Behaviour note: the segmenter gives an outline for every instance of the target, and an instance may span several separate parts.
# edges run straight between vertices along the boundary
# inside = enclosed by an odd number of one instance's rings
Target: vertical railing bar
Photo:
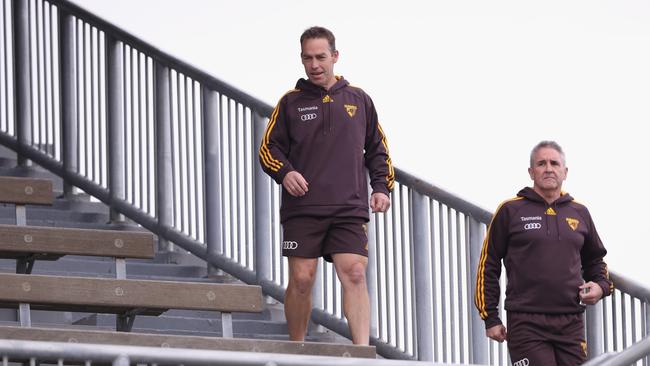
[[[82,90],[83,90],[82,78],[83,68],[83,39],[82,35],[83,23],[81,19],[76,19],[75,24],[75,36],[76,40],[75,55],[75,64],[76,72],[75,76],[76,88],[75,95],[77,107],[75,111],[76,115],[76,128],[77,134],[74,142],[77,147],[76,162],[76,172],[80,174],[82,165],[81,162],[82,156],[85,156],[85,147],[82,141],[84,138],[82,134],[82,113],[81,113],[83,102]]]
[[[42,14],[42,1],[34,0],[34,13],[36,52],[36,90],[35,94],[37,106],[37,113],[38,117],[33,122],[34,127],[38,128],[38,132],[34,132],[34,137],[38,134],[39,140],[37,145],[33,139],[31,144],[36,145],[39,151],[44,151],[43,144],[43,119],[44,121],[42,108],[43,101],[42,94],[43,92],[41,72],[41,67],[43,63],[41,50],[42,44]]]
[[[410,248],[409,259],[411,268],[410,273],[411,310],[411,329],[412,351],[411,353],[415,355],[421,341],[418,336],[419,320],[418,322],[416,300],[417,294],[416,290],[415,259],[414,253],[416,253],[415,247],[414,230],[411,230],[410,235],[410,239],[411,243]],[[427,199],[425,195],[422,199],[421,204],[424,205],[423,216],[421,222],[424,226],[427,219],[426,208]],[[431,338],[426,347],[430,347],[430,360],[434,360],[433,351],[433,338]],[[410,211],[410,221],[414,223],[415,217],[413,214],[415,205],[411,204]],[[410,202],[412,202],[417,193],[412,190],[409,191],[411,199]],[[430,338],[433,337],[433,323],[431,320],[430,325]],[[432,299],[432,285],[428,290],[430,299]],[[427,281],[430,277],[430,271],[426,277]],[[427,231],[423,229],[422,232],[426,235]],[[434,314],[430,312],[432,316]]]
[[[243,248],[241,237],[241,212],[240,205],[241,195],[240,189],[241,183],[240,176],[241,172],[240,161],[240,122],[240,104],[234,100],[235,112],[235,169],[234,178],[236,190],[235,193],[236,199],[236,203],[234,206],[235,211],[237,240],[236,246],[238,250],[237,256],[239,264],[244,265]]]
[[[608,309],[609,305],[608,305],[611,298],[606,298],[602,300],[603,308],[602,316],[603,320],[602,319],[603,327],[603,339],[604,345],[603,350],[604,352],[608,352],[611,350],[609,346],[609,336],[608,317],[608,313],[609,313]]]
[[[275,240],[277,233],[274,216],[277,211],[275,204],[274,181],[269,181],[269,190],[270,198],[269,196],[271,211],[272,215],[270,219],[271,221],[270,225],[271,233],[271,250],[272,256],[271,260],[272,276],[273,280],[277,283],[282,284],[282,269],[281,246],[275,245]],[[253,205],[255,204],[254,201],[259,198],[255,196],[255,192],[253,192]],[[255,127],[253,124],[252,128],[255,132]],[[253,221],[256,220],[254,216]],[[278,252],[280,253],[278,257]],[[253,210],[255,209],[254,205]],[[254,179],[253,175],[252,179]]]
[[[95,104],[95,95],[96,85],[94,75],[95,77],[95,48],[96,50],[95,40],[96,28],[92,27],[91,26],[90,31],[90,82],[91,86],[90,91],[91,98],[90,109],[91,117],[89,122],[91,129],[91,144],[90,153],[86,156],[91,162],[91,172],[90,177],[92,181],[97,181],[97,177],[96,173],[97,165],[95,161],[96,154],[95,143],[96,138],[95,125],[97,122],[95,118],[96,111]]]
[[[223,115],[224,111],[223,94],[218,94],[219,108],[218,116],[219,140],[219,153],[221,170],[220,174],[221,198],[221,206],[222,232],[221,231],[223,245],[222,250],[223,255],[227,254],[226,236],[227,228],[225,227],[226,221],[226,207],[225,200],[226,176],[229,174],[226,174],[225,155],[225,140],[226,138],[224,128],[224,119]],[[229,217],[227,222],[230,224]]]
[[[171,221],[174,228],[178,229],[180,225],[178,221],[179,219],[177,212],[179,205],[176,199],[179,182],[177,182],[177,177],[178,165],[176,156],[177,154],[176,142],[179,135],[173,132],[177,129],[179,109],[178,100],[178,82],[174,87],[173,82],[175,78],[177,81],[178,74],[174,69],[168,68],[169,86],[169,93],[168,95],[170,107],[170,124],[169,122],[171,166],[172,164],[171,175],[172,189],[170,199],[173,204]],[[177,120],[175,122],[173,116],[177,116]]]
[[[185,232],[185,216],[183,213],[183,190],[183,154],[182,156],[183,144],[182,133],[183,115],[181,109],[181,94],[182,90],[181,83],[181,73],[176,70],[176,114],[178,118],[174,124],[177,133],[172,133],[177,144],[172,147],[173,154],[177,157],[173,161],[177,161],[177,165],[174,169],[174,181],[178,181],[178,185],[174,190],[174,201],[178,206],[174,208],[174,216],[181,216],[179,217],[175,217],[176,226],[180,224],[180,231]]]
[[[13,33],[13,57],[14,75],[15,120],[16,136],[19,144],[24,145],[31,145],[33,140],[32,130],[32,95],[31,40],[31,25],[29,17],[31,13],[31,1],[21,1],[12,3],[12,9],[13,17],[12,21]],[[21,154],[17,154],[17,161],[19,166],[27,166],[30,160],[26,158]]]
[[[462,275],[463,261],[461,261],[462,255],[462,251],[461,238],[464,231],[461,231],[461,213],[456,210],[456,237],[457,239],[456,244],[457,252],[456,256],[457,264],[458,296],[459,303],[458,304],[458,310],[459,334],[458,340],[459,352],[458,362],[463,364],[465,359],[464,355],[465,353],[464,344],[465,336],[464,331],[468,325],[463,320],[463,315],[468,309],[464,308],[463,298],[464,294],[462,289],[464,288],[468,288],[469,282],[463,287],[462,284],[464,276]],[[465,222],[463,214],[462,220],[463,224]]]
[[[619,349],[618,346],[618,335],[617,337],[618,331],[618,323],[616,315],[617,313],[616,299],[618,298],[616,289],[611,295],[612,307],[612,333],[613,347],[612,351],[616,351]]]
[[[108,84],[107,89],[107,106],[108,118],[107,122],[108,136],[107,146],[112,146],[108,159],[109,192],[112,199],[125,199],[126,195],[125,166],[125,143],[123,139],[126,130],[125,125],[126,121],[125,108],[125,78],[124,61],[125,55],[124,48],[124,44],[113,37],[108,38],[106,50],[107,54],[105,59],[108,61],[106,79]],[[110,217],[111,221],[123,221],[124,217],[111,206]]]
[[[410,228],[411,235],[410,256],[412,265],[411,274],[411,285],[415,307],[413,311],[413,328],[417,328],[413,336],[413,353],[421,361],[433,361],[434,357],[433,317],[431,300],[433,299],[431,282],[430,263],[428,253],[431,247],[430,234],[428,227],[429,200],[426,196],[414,191],[410,190],[410,206],[409,215],[411,223]]]
[[[439,234],[440,240],[439,244],[440,252],[440,269],[441,278],[440,280],[441,286],[440,290],[441,294],[441,331],[443,332],[442,341],[442,362],[448,362],[447,353],[447,326],[446,313],[447,315],[446,306],[446,280],[445,275],[447,271],[445,263],[445,251],[444,228],[444,222],[443,205],[439,204]]]
[[[126,158],[123,167],[124,172],[123,174],[124,198],[130,202],[130,196],[128,191],[129,183],[129,176],[130,172],[128,167],[132,165],[132,159],[129,153],[128,142],[129,144],[128,136],[129,132],[128,128],[129,118],[129,113],[131,106],[129,106],[128,99],[132,90],[129,89],[130,81],[127,77],[131,74],[130,66],[127,60],[130,60],[130,47],[126,43],[122,43],[122,54],[123,72],[122,76],[123,80],[123,120],[124,125],[122,130],[123,148],[122,154]]]
[[[174,171],[173,138],[173,124],[172,71],[152,58],[153,76],[153,88],[155,109],[153,110],[154,148],[155,161],[154,165],[155,183],[155,196],[156,216],[158,225],[165,228],[170,226],[175,227],[175,205],[174,198],[175,180],[173,175]],[[159,237],[157,250],[170,252],[174,249],[172,243]]]
[[[384,308],[382,299],[384,299],[383,295],[382,278],[385,278],[385,270],[382,259],[386,256],[383,252],[384,247],[382,238],[380,235],[380,230],[379,225],[380,214],[373,214],[375,223],[374,227],[375,245],[377,274],[376,279],[377,294],[378,334],[378,339],[383,339],[384,312]]]
[[[123,113],[124,117],[123,124],[124,124],[122,137],[123,141],[123,155],[126,159],[123,168],[124,171],[123,176],[124,181],[123,183],[125,192],[123,197],[131,203],[129,189],[130,181],[129,176],[131,172],[129,168],[133,163],[129,147],[129,131],[128,126],[131,121],[129,121],[129,115],[131,106],[129,106],[129,100],[131,91],[130,86],[130,80],[129,78],[131,73],[130,66],[130,47],[126,43],[122,43],[123,81]]]
[[[249,123],[251,123],[248,118],[248,114],[244,109],[244,121],[243,119],[244,134],[244,187],[246,187],[244,191],[244,210],[245,244],[244,242],[246,248],[248,268],[255,268],[254,257],[252,254],[253,245],[252,245],[249,215],[251,208],[250,206],[251,202],[248,187],[252,187],[251,157],[256,155],[252,151],[255,147],[252,141],[249,129]],[[272,245],[272,242],[268,244]]]
[[[219,123],[219,94],[203,84],[198,94],[201,102],[202,140],[201,144],[203,148],[204,181],[203,182],[205,195],[204,218],[204,225],[206,248],[207,255],[221,255],[223,251],[222,232],[223,217],[221,216],[222,196],[221,176],[222,168],[220,157],[221,142],[220,141],[221,127]],[[222,274],[217,268],[208,263],[208,275],[213,276]]]
[[[49,81],[51,73],[49,69],[49,61],[51,58],[51,52],[49,38],[50,33],[49,31],[50,27],[49,4],[46,4],[44,0],[41,4],[42,22],[43,62],[43,100],[45,121],[44,128],[44,139],[47,150],[46,148],[45,153],[53,157],[52,150],[55,146],[50,145],[50,126],[52,122],[52,116],[50,113],[50,109],[51,105],[50,100],[51,95],[50,90],[51,83]]]
[[[627,327],[627,301],[628,297],[625,293],[621,293],[621,319],[622,339],[623,345],[622,349],[624,349],[628,347]]]
[[[150,153],[152,150],[152,134],[150,108],[152,108],[152,102],[151,104],[152,94],[150,88],[150,84],[152,81],[150,63],[151,59],[147,56],[145,59],[145,88],[146,102],[145,115],[146,125],[145,123],[146,143],[147,169],[145,174],[146,182],[145,186],[147,190],[147,207],[145,211],[149,214],[153,214],[153,200],[151,194],[151,190],[153,177],[151,173],[153,160]]]
[[[92,149],[88,140],[92,138],[92,130],[89,134],[89,124],[92,128],[92,115],[89,116],[89,113],[92,113],[92,105],[89,101],[88,88],[89,79],[92,79],[92,75],[88,78],[88,61],[86,56],[87,50],[92,45],[88,45],[87,28],[91,26],[84,22],[82,35],[83,39],[83,51],[82,55],[83,71],[83,128],[84,134],[83,138],[84,152],[85,150],[84,159],[84,174],[87,178],[92,180],[93,178],[91,170],[92,166],[89,165],[89,162],[92,158]],[[92,54],[92,49],[90,49],[90,53]],[[91,89],[90,94],[92,94],[92,87]]]
[[[56,145],[55,136],[55,116],[57,115],[55,99],[55,68],[54,64],[55,56],[55,47],[54,32],[57,26],[53,24],[56,18],[53,14],[53,5],[48,2],[49,24],[49,31],[50,41],[49,39],[50,51],[49,65],[50,67],[50,101],[49,105],[51,110],[51,121],[50,119],[51,126],[48,126],[48,132],[50,132],[52,150],[51,153],[56,160],[58,150]]]
[[[415,301],[415,293],[412,286],[414,281],[413,272],[414,268],[413,257],[413,230],[409,229],[408,234],[405,231],[408,226],[406,219],[402,215],[402,243],[409,243],[407,244],[402,244],[402,288],[404,289],[403,308],[404,310],[402,316],[404,323],[404,349],[407,353],[410,351],[415,354],[415,347],[411,344],[415,343],[416,335],[412,332],[415,322],[410,322],[411,332],[409,332],[409,319],[414,319],[415,309],[414,303]],[[413,223],[413,192],[410,188],[400,184],[400,188],[404,187],[407,193],[405,201],[408,202],[408,221]],[[409,299],[411,304],[411,314],[407,311],[409,303]],[[418,198],[424,200],[423,196]],[[425,201],[420,203],[424,205]]]
[[[192,115],[193,139],[194,161],[194,186],[195,198],[194,202],[195,210],[195,231],[197,240],[202,241],[205,236],[203,232],[200,231],[201,226],[205,227],[204,222],[204,206],[200,203],[204,202],[204,197],[201,193],[200,187],[203,187],[204,168],[199,171],[200,167],[201,157],[204,156],[203,151],[203,144],[201,141],[201,135],[199,127],[200,120],[197,122],[197,110],[196,108],[197,98],[196,94],[197,90],[197,86],[194,80],[191,80],[192,90]]]
[[[637,335],[636,322],[637,324],[636,309],[636,303],[635,298],[631,297],[631,317],[630,315],[631,321],[631,337],[632,335],[631,344],[632,344],[636,343],[638,338]]]
[[[58,55],[60,58],[60,85],[60,109],[61,141],[61,158],[64,170],[69,172],[78,173],[78,150],[79,146],[78,139],[78,115],[77,74],[78,70],[77,65],[77,59],[76,26],[77,21],[72,15],[63,11],[58,12],[60,32],[59,33],[60,51]],[[64,182],[63,191],[65,197],[70,198],[74,193],[74,187],[70,184]]]
[[[394,317],[392,315],[391,299],[394,299],[394,294],[391,290],[390,275],[389,277],[391,271],[389,271],[390,265],[389,250],[389,238],[388,227],[389,229],[388,220],[388,214],[384,212],[384,236],[386,252],[384,258],[385,266],[384,270],[386,271],[385,275],[386,297],[386,317],[387,332],[386,343],[391,344],[393,339],[392,330],[392,326]],[[391,201],[395,203],[395,191],[391,192]]]
[[[192,203],[191,181],[192,179],[190,172],[191,166],[190,157],[192,156],[190,152],[191,148],[190,143],[190,113],[189,94],[188,83],[190,79],[187,75],[183,74],[183,91],[185,119],[183,124],[184,130],[184,160],[186,162],[183,174],[185,181],[185,193],[184,197],[186,200],[183,211],[185,214],[187,235],[193,236],[190,213],[192,213],[191,207]]]
[[[137,205],[137,183],[140,179],[140,175],[137,174],[137,170],[140,165],[140,158],[136,152],[137,140],[139,135],[137,126],[139,122],[138,120],[139,108],[137,96],[139,93],[138,80],[139,66],[137,62],[138,52],[135,48],[131,46],[129,54],[130,74],[130,113],[131,119],[130,123],[131,131],[131,145],[130,149],[131,157],[130,173],[131,187],[130,203],[133,205]]]
[[[409,314],[407,304],[407,289],[409,288],[407,280],[407,275],[409,266],[407,266],[406,250],[407,250],[412,241],[407,239],[405,226],[405,210],[404,206],[406,205],[404,190],[409,188],[402,185],[400,185],[400,217],[401,237],[402,249],[401,247],[402,271],[402,282],[401,287],[403,292],[402,301],[403,340],[404,344],[404,350],[408,352],[409,346],[408,348],[409,342],[408,322]],[[409,245],[404,245],[404,243],[408,243]],[[411,219],[411,215],[409,215],[409,219]]]
[[[641,304],[641,329],[644,338],[650,335],[650,304],[646,298]],[[650,363],[650,356],[643,357],[643,365],[648,366]]]
[[[233,188],[236,183],[234,181],[236,172],[233,168],[233,146],[232,111],[233,99],[227,98],[228,109],[227,112],[228,136],[228,146],[229,168],[229,178],[228,182],[229,190],[229,200],[230,236],[230,255],[233,260],[237,259],[235,251],[236,247],[235,238],[235,229],[236,225],[233,221],[235,208],[234,190]]]
[[[449,333],[451,334],[450,341],[450,361],[455,364],[456,360],[456,354],[455,350],[456,342],[456,297],[456,287],[454,283],[455,266],[454,265],[454,246],[457,242],[458,238],[454,238],[454,226],[452,221],[453,217],[452,208],[447,205],[447,218],[448,226],[447,224],[448,250],[448,264],[450,309],[449,310]],[[456,220],[455,224],[457,227],[458,223]]]
[[[106,65],[104,61],[103,68],[101,60],[105,60],[105,52],[106,36],[104,32],[99,32],[98,42],[100,46],[98,52],[100,60],[98,67],[98,72],[97,77],[99,85],[99,100],[98,105],[100,116],[98,121],[100,125],[99,144],[99,152],[100,176],[99,180],[101,185],[106,186],[107,184],[106,160],[107,152],[107,133],[106,102],[106,86],[107,82],[105,76]]]
[[[137,53],[137,61],[138,69],[137,67],[138,101],[138,145],[139,174],[137,174],[138,178],[139,188],[138,186],[139,205],[138,207],[143,211],[147,211],[144,205],[144,181],[146,178],[146,170],[147,160],[144,151],[146,147],[146,134],[143,139],[143,131],[147,124],[147,120],[145,118],[146,101],[143,101],[143,97],[146,98],[146,91],[143,91],[144,86],[143,80],[144,74],[142,68],[142,63],[143,53],[139,51]]]
[[[394,208],[391,210],[392,228],[392,257],[393,261],[392,262],[393,268],[391,272],[393,273],[393,281],[390,282],[393,287],[394,301],[394,314],[391,314],[391,318],[394,324],[395,334],[395,345],[398,349],[402,340],[402,336],[399,327],[399,313],[400,303],[399,299],[404,297],[399,295],[402,289],[399,283],[399,279],[402,275],[402,273],[398,271],[399,265],[399,260],[398,256],[401,254],[398,248],[398,236],[400,232],[397,227],[398,222],[397,213],[399,211]],[[401,205],[401,198],[402,194],[401,189],[393,192],[398,194],[398,199],[394,201],[396,204],[399,199]]]
[[[436,225],[434,205],[434,199],[429,199],[429,211],[431,247],[430,258],[431,265],[432,303],[433,342],[432,349],[433,361],[438,361],[438,343],[437,338],[438,330],[438,310],[436,297],[438,290],[437,281],[436,248],[440,248],[440,242],[439,238],[436,234]],[[436,244],[436,238],[438,238],[438,242]]]

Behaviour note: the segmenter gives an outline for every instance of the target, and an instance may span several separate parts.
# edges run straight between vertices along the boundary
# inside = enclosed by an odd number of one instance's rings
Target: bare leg
[[[366,278],[367,257],[350,253],[339,253],[333,255],[333,260],[337,274],[341,282],[343,290],[343,309],[348,322],[352,338],[354,344],[369,345],[370,307]]]
[[[304,341],[312,306],[312,290],[318,263],[318,258],[288,257],[289,269],[289,282],[285,293],[284,306],[290,340],[295,341]]]

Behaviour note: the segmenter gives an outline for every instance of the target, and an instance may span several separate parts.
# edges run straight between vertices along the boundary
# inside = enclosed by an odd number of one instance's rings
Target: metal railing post
[[[111,201],[125,198],[125,183],[124,122],[124,90],[123,47],[122,43],[109,34],[106,34],[106,77],[108,89],[107,91],[108,155],[108,185]],[[111,206],[110,215],[110,220],[120,222],[124,220],[123,216],[116,211]]]
[[[32,142],[32,124],[31,91],[31,68],[29,26],[29,1],[12,1],[13,14],[14,58],[15,115],[16,134],[19,144],[25,146],[31,146]],[[27,166],[30,164],[28,159],[18,154],[17,161],[19,166]]]
[[[255,259],[256,275],[258,280],[267,280],[271,279],[271,257],[272,253],[271,248],[272,243],[271,232],[271,219],[272,215],[270,203],[270,178],[264,173],[259,164],[255,164],[254,187],[254,217]],[[266,119],[260,115],[257,111],[252,110],[254,135],[253,146],[259,146],[265,131],[265,125]]]
[[[485,335],[485,326],[483,321],[476,310],[470,306],[470,339],[471,341],[469,346],[470,356],[470,363],[479,364],[489,364],[489,346],[488,339]],[[471,286],[472,301],[476,290],[476,282],[479,259],[482,248],[483,235],[480,222],[470,216],[469,221],[469,238],[470,278],[468,279]]]
[[[61,10],[59,12],[59,31],[60,35],[59,39],[60,75],[59,79],[61,84],[61,107],[60,111],[61,117],[61,131],[62,161],[64,170],[70,172],[77,173],[78,167],[78,153],[79,145],[77,140],[78,136],[77,124],[76,75],[75,50],[75,18],[66,12]],[[63,193],[66,198],[72,197],[73,193],[73,186],[64,180]]]
[[[206,87],[202,88],[201,104],[203,119],[204,130],[203,143],[204,148],[205,184],[206,239],[207,253],[209,255],[223,254],[221,206],[222,202],[221,197],[222,192],[220,176],[222,171],[220,156],[220,143],[219,108],[219,97],[218,93]],[[221,275],[222,273],[213,266],[207,263],[209,275]]]
[[[368,255],[368,265],[366,271],[367,285],[370,302],[370,336],[379,337],[378,326],[378,316],[377,301],[382,301],[378,299],[377,290],[377,264],[376,241],[376,214],[370,213],[370,220],[367,225]]]
[[[428,226],[426,202],[426,197],[416,191],[412,191],[412,220],[413,248],[412,253],[418,253],[414,257],[413,263],[414,267],[413,274],[415,282],[415,298],[417,337],[417,359],[423,361],[433,361],[433,325],[432,302],[431,268],[429,260],[430,256],[430,242],[428,232]]]
[[[586,327],[586,337],[588,348],[588,359],[591,359],[603,353],[604,349],[603,334],[604,334],[603,319],[602,315],[603,313],[603,308],[602,301],[600,301],[594,305],[587,306],[585,317]]]
[[[173,188],[172,184],[173,176],[172,157],[170,87],[170,71],[168,67],[162,65],[156,61],[155,64],[155,111],[156,141],[156,197],[157,219],[159,227],[168,226],[173,226]],[[173,251],[173,244],[164,239],[159,238],[158,247],[160,251]]]

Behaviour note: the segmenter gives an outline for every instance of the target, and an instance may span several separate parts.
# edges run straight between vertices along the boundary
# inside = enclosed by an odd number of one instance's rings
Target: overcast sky
[[[493,212],[501,201],[514,196],[519,189],[531,183],[526,172],[530,149],[541,139],[557,140],[565,149],[569,174],[564,189],[588,206],[609,253],[606,259],[612,269],[650,286],[650,225],[646,221],[650,199],[647,193],[649,147],[647,130],[650,119],[650,1],[576,1],[566,0],[522,1],[482,0],[407,1],[348,1],[309,2],[300,0],[248,1],[216,0],[73,0],[84,7],[154,45],[273,105],[303,74],[298,37],[305,28],[322,24],[335,32],[340,58],[334,71],[369,93],[377,106],[395,165]]]

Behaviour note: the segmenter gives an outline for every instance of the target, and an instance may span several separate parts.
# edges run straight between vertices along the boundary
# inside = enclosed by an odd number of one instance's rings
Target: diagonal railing
[[[121,220],[123,214],[159,236],[160,250],[184,249],[205,260],[210,271],[223,270],[245,282],[260,284],[266,294],[281,302],[287,281],[287,262],[280,256],[279,188],[258,168],[256,151],[272,107],[150,45],[77,6],[64,0],[2,0],[0,71],[0,143],[17,151],[20,164],[29,165],[31,160],[64,178],[66,197],[82,190],[111,206],[113,220]],[[473,286],[481,244],[491,213],[396,168],[396,183],[388,213],[372,215],[369,227],[369,285],[372,301],[372,342],[382,357],[456,363],[507,364],[507,353],[504,345],[486,341],[483,324],[472,305]],[[650,333],[649,289],[612,273],[618,292],[586,312],[590,355],[623,350]],[[321,263],[314,295],[313,320],[349,337],[342,311],[341,289],[331,264]]]

